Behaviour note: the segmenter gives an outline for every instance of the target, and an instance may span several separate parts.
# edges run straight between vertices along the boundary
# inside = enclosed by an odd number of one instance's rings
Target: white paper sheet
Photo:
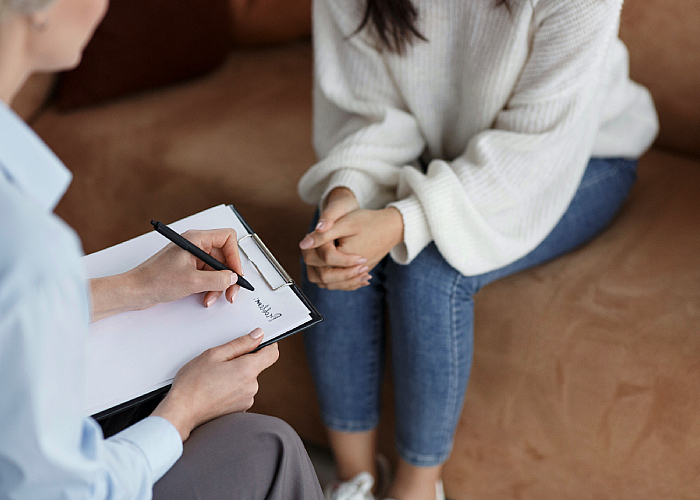
[[[209,308],[203,307],[201,295],[191,296],[175,302],[158,305],[143,311],[134,311],[113,316],[91,324],[87,348],[87,382],[85,408],[88,414],[95,414],[167,385],[182,365],[205,350],[248,333],[257,327],[263,328],[266,342],[310,320],[309,310],[288,286],[273,291],[241,251],[241,258],[245,277],[255,289],[254,293],[241,288],[233,305],[221,297]],[[126,271],[136,266],[170,242],[159,233],[151,232],[110,248],[83,257],[90,278],[108,276]],[[169,225],[180,234],[188,229],[206,229],[230,227],[237,231],[239,239],[248,233],[229,206],[221,205]]]

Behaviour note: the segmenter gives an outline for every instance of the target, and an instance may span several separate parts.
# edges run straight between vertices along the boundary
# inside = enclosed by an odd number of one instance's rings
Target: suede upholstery
[[[660,113],[661,131],[657,144],[640,162],[639,179],[627,204],[609,229],[593,242],[558,260],[487,286],[476,298],[476,330],[474,366],[454,449],[443,476],[450,499],[695,499],[700,488],[700,197],[700,33],[700,0],[629,0],[623,11],[622,35],[630,50],[633,76],[652,90]],[[200,80],[65,114],[48,105],[30,123],[74,172],[74,182],[56,212],[77,230],[88,253],[148,231],[151,218],[170,222],[219,203],[234,203],[293,275],[299,274],[298,242],[306,231],[313,209],[297,199],[296,181],[315,159],[311,144],[311,49],[308,40],[260,48],[233,49],[224,67]],[[284,418],[306,439],[325,443],[300,335],[282,341],[280,361],[262,375],[254,410]],[[391,452],[391,390],[386,390],[381,447]]]

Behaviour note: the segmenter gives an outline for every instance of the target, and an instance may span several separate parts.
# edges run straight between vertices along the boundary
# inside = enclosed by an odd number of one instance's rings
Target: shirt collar
[[[72,175],[60,160],[29,126],[5,104],[0,100],[0,169],[6,173],[12,183],[16,185],[22,192],[48,211],[53,211],[71,182]]]

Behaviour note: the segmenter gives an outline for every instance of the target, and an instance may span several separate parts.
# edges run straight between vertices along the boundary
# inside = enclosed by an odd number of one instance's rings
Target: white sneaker
[[[445,500],[445,496],[444,491],[442,480],[440,480],[436,482],[436,500]],[[383,500],[394,500],[392,499],[387,497]]]
[[[334,484],[324,492],[327,500],[376,500],[371,492],[374,482],[372,475],[367,472],[361,472],[349,481]]]
[[[381,498],[391,485],[391,467],[388,458],[379,453],[376,457],[377,488],[378,496],[376,497],[371,494],[372,487],[374,486],[374,479],[369,473],[364,472],[357,475],[349,481],[345,482],[337,482],[324,489],[324,492],[327,500],[360,500]]]

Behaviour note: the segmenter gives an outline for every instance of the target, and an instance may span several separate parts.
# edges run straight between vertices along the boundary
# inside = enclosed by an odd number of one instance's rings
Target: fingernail
[[[207,301],[206,300],[205,307],[209,308],[217,299],[215,296],[211,296]]]
[[[231,283],[229,284],[233,285],[236,284],[238,280],[238,276],[236,273],[232,273],[231,276]]]
[[[261,328],[256,328],[256,329],[252,331],[249,335],[252,336],[250,337],[257,340],[265,334]]]
[[[326,222],[323,220],[319,220],[315,228],[317,230],[323,230],[326,226]]]
[[[313,238],[309,235],[307,235],[300,243],[300,248],[305,249],[307,249],[313,246],[314,242]]]
[[[359,264],[366,264],[368,262],[366,258],[359,258],[356,263]]]
[[[230,303],[233,304],[237,296],[238,292],[240,288],[241,287],[235,287],[231,297],[231,299]]]
[[[363,266],[363,267],[359,269],[358,274],[362,274],[368,271],[370,269],[366,266]]]

